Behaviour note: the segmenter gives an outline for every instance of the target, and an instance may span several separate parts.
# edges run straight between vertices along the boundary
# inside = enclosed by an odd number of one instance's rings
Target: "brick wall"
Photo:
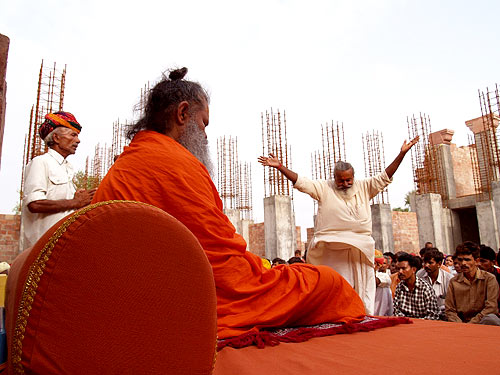
[[[401,251],[412,252],[418,252],[419,248],[419,241],[418,230],[417,217],[415,212],[406,212],[392,211],[393,234],[394,240],[394,246],[395,252]]]
[[[304,253],[305,248],[305,244],[301,239],[301,228],[300,226],[296,226],[296,241],[297,243],[295,251],[296,250],[301,250],[302,254]]]
[[[20,229],[20,215],[14,215],[0,214],[0,261],[5,261],[11,263],[18,254],[19,241]]]
[[[265,257],[265,238],[264,223],[249,224],[249,239],[248,250],[253,253],[261,257]]]
[[[474,182],[473,177],[472,166],[470,154],[470,150],[469,146],[458,147],[454,144],[451,144],[451,152],[453,161],[453,165],[455,181],[456,193],[457,197],[471,195],[475,194]]]
[[[250,239],[247,250],[261,257],[265,257],[265,236],[264,223],[258,223],[249,225],[249,235]],[[301,250],[303,255],[305,248],[305,243],[301,241],[301,226],[296,226],[297,245],[294,251],[297,249]]]
[[[308,247],[314,235],[314,228],[307,228],[306,231],[307,236],[306,245],[305,243],[306,248]]]

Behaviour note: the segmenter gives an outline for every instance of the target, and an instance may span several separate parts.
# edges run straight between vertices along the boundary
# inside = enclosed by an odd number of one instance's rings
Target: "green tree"
[[[97,188],[100,182],[98,178],[93,176],[85,176],[85,173],[82,171],[78,171],[74,176],[73,181],[77,189],[88,189]]]
[[[411,190],[413,191],[410,191],[405,194],[404,205],[403,207],[399,207],[393,208],[393,211],[405,212],[409,212],[410,210],[410,198],[411,194],[415,193],[415,190]]]
[[[407,207],[401,208],[403,207],[395,207],[397,208],[393,208],[392,211],[407,212],[409,212],[409,208]]]

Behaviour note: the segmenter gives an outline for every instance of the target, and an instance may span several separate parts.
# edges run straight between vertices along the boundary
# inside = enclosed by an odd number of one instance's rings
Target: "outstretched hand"
[[[276,158],[273,154],[269,154],[269,157],[261,156],[258,159],[259,163],[260,163],[264,166],[268,166],[272,167],[277,168],[282,165],[278,158]]]
[[[406,140],[405,140],[401,148],[401,152],[407,153],[406,152],[408,151],[418,142],[419,138],[419,136],[416,136],[416,137],[409,142],[408,144]]]

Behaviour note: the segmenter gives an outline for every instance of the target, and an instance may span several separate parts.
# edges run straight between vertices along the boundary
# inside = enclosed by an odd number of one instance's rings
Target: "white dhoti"
[[[318,242],[315,247],[308,250],[307,257],[307,262],[316,265],[326,265],[331,267],[336,270],[339,274],[345,278],[358,294],[363,302],[366,310],[367,315],[373,315],[374,311],[376,284],[374,268],[364,254],[357,248],[344,243],[336,243]]]

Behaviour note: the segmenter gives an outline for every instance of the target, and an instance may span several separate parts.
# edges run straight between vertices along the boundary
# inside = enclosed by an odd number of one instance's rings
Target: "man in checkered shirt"
[[[398,256],[397,263],[398,276],[401,281],[396,287],[394,301],[394,315],[415,318],[438,320],[440,311],[437,302],[437,297],[432,287],[425,281],[415,276],[418,265],[418,260],[413,256],[407,253],[403,253]]]

